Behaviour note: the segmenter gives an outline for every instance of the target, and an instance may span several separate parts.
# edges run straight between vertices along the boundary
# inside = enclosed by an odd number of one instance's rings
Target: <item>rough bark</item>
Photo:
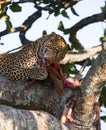
[[[73,125],[71,125],[71,128],[75,130],[97,130],[97,129],[94,124],[96,123],[94,122],[98,122],[99,119],[96,116],[96,105],[102,89],[106,82],[106,50],[103,50],[97,58],[93,65],[92,66],[84,79],[83,84],[82,82],[81,90],[77,94],[77,98],[76,102],[75,109],[74,109],[72,114],[75,120],[74,121]],[[97,126],[99,127],[101,126]],[[101,128],[97,128],[99,129]]]
[[[53,86],[49,85],[50,82],[45,80],[45,81],[36,82],[31,86],[30,86],[32,81],[18,82],[20,81],[11,81],[6,78],[7,77],[0,76],[0,104],[3,104],[16,107],[19,108],[26,109],[43,110],[48,112],[52,114],[58,118],[62,111],[67,99],[71,96],[72,92],[69,88],[65,88],[64,90],[64,94],[65,95],[61,96],[58,94]]]
[[[75,90],[72,92],[69,88],[65,88],[64,91],[64,95],[60,96],[50,84],[49,86],[50,81],[46,80],[41,82],[37,82],[37,80],[34,84],[30,85],[32,81],[19,82],[21,81],[12,81],[8,80],[5,76],[0,76],[0,104],[6,105],[13,106],[17,108],[28,109],[33,110],[31,109],[38,110],[43,110],[50,113],[57,118],[59,118],[68,99],[74,94],[76,97],[76,102],[74,108],[73,106],[72,117],[73,117],[75,122],[66,124],[69,128],[69,129],[76,130],[95,130],[99,129],[100,126],[93,125],[99,121],[98,117],[95,121],[96,115],[96,105],[98,101],[99,96],[102,89],[102,87],[106,82],[106,49],[104,45],[104,49],[99,55],[92,66],[88,73],[84,79],[80,89],[79,90]],[[6,119],[5,115],[7,114],[3,114],[3,110],[8,113],[9,112],[11,108],[10,108],[6,106],[0,106],[1,112],[1,117],[4,122],[4,124]],[[20,119],[16,117],[18,116],[17,114],[13,116],[16,116],[15,120],[19,120]],[[20,124],[19,128],[23,126]],[[56,119],[53,124],[57,121]],[[11,114],[7,116],[12,116]],[[29,111],[25,111],[26,113]],[[54,125],[56,128],[57,126]],[[40,129],[43,130],[44,128]],[[4,116],[5,118],[2,118]],[[50,130],[49,127],[48,130]],[[52,121],[51,119],[50,122]]]
[[[85,27],[90,24],[97,22],[100,22],[105,20],[106,19],[106,15],[105,10],[104,12],[97,14],[95,14],[91,16],[87,17],[83,19],[73,26],[70,28],[66,30],[70,31],[70,35],[69,39],[72,44],[72,47],[77,48],[79,50],[85,49],[84,48],[84,47],[77,38],[76,35],[78,31],[84,27]]]
[[[35,111],[37,112],[33,111],[23,110],[14,109],[14,108],[3,105],[0,105],[0,130],[69,130],[66,126],[61,123],[55,118],[51,115],[45,112],[41,111]]]
[[[92,57],[96,55],[102,51],[102,45],[99,45],[85,50],[80,51],[77,53],[69,53],[65,54],[65,56],[60,62],[60,64],[65,64],[69,63],[80,62],[86,60],[88,58]]]

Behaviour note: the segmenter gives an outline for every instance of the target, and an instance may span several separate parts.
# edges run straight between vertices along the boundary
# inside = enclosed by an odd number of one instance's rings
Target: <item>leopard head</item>
[[[64,37],[60,37],[62,36],[55,34],[57,33],[52,32],[54,33],[52,33],[49,35],[48,36],[47,40],[45,41],[43,49],[42,48],[43,52],[42,51],[43,55],[43,59],[46,60],[47,60],[52,63],[59,63],[59,61],[63,59],[65,55],[68,50],[68,46],[63,38]]]

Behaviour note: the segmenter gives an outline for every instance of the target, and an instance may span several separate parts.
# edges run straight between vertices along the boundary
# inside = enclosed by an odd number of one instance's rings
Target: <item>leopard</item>
[[[18,80],[25,81],[31,79],[39,80],[43,80],[47,78],[48,77],[47,64],[48,63],[50,64],[55,63],[59,63],[59,61],[63,59],[65,55],[68,50],[68,46],[65,41],[63,37],[59,35],[54,32],[50,33],[52,34],[44,35],[43,37],[39,38],[30,44],[23,46],[22,49],[19,50],[15,52],[9,53],[0,54],[0,74],[3,75],[4,75],[9,78],[7,79],[14,80]],[[45,64],[46,62],[46,66],[45,68]]]

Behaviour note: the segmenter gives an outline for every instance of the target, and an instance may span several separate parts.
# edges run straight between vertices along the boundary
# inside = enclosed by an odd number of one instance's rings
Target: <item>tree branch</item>
[[[72,0],[69,2],[65,2],[63,3],[63,7],[66,9],[70,7],[71,7],[77,3],[81,1],[82,0]]]
[[[26,30],[27,27],[22,25],[20,27],[12,28],[9,30],[7,29],[1,32],[0,33],[0,37],[4,36],[8,34],[17,32]]]
[[[12,2],[12,4],[16,3],[14,4],[19,3],[17,4],[22,3],[31,2],[35,4],[36,9],[44,11],[42,10],[47,11],[50,13],[50,14],[55,12],[58,11],[63,8],[66,9],[73,6],[74,5],[81,1],[82,0],[72,0],[69,2],[63,2],[59,0],[60,1],[56,0],[58,1],[53,1],[49,0],[51,1],[39,0],[34,1],[32,0],[20,0],[17,2]],[[45,2],[48,2],[48,4],[44,7],[43,8],[41,4],[43,4],[41,3],[45,4]],[[55,7],[52,7],[52,5],[55,5]],[[49,7],[48,5],[49,4]]]
[[[7,79],[6,77],[0,76],[0,104],[2,104],[12,106],[19,108],[27,109],[42,110],[46,111],[50,113],[56,117],[58,118],[60,115],[62,111],[67,99],[69,98],[72,93],[71,89],[65,87],[64,90],[64,95],[62,96],[57,93],[54,87],[51,83],[49,79],[42,81],[39,82],[37,81],[32,84],[32,80],[30,81],[20,82],[22,81],[12,81]]]
[[[98,13],[100,14],[96,14],[89,17],[83,19],[76,24],[72,27],[68,29],[66,29],[70,32],[70,36],[69,39],[72,44],[72,47],[76,48],[76,45],[78,48],[78,45],[80,49],[84,49],[84,48],[80,42],[76,37],[76,33],[81,29],[86,26],[92,23],[103,21],[106,19],[106,13]]]
[[[64,58],[64,59],[60,61],[60,64],[65,64],[69,63],[80,62],[85,60],[96,55],[97,54],[102,51],[102,45],[100,45],[86,50],[80,51],[77,53],[73,53],[69,54],[67,53]]]
[[[25,20],[23,24],[21,25],[27,28],[23,30],[20,30],[20,32],[19,36],[21,41],[23,45],[25,45],[31,42],[32,41],[27,40],[25,37],[25,35],[27,31],[37,19],[41,17],[41,10],[39,10],[37,11],[27,18],[27,20]]]
[[[33,2],[33,0],[18,0],[18,2],[13,1],[12,4],[17,3],[22,3]]]
[[[9,130],[49,130],[53,129],[58,130],[69,130],[68,127],[67,127],[61,123],[55,118],[51,115],[45,112],[41,111],[36,111],[28,110],[30,111],[26,110],[28,111],[24,110],[21,110],[15,109],[11,107],[0,105],[0,130],[6,130],[4,129]]]
[[[72,130],[76,130],[80,129],[83,130],[95,128],[94,123],[96,115],[95,105],[98,101],[99,96],[102,89],[102,87],[106,82],[106,52],[105,48],[106,46],[104,44],[104,49],[100,54],[92,66],[85,78],[81,86],[81,89],[73,91],[73,92],[69,89],[68,88],[64,88],[64,95],[62,96],[58,95],[54,88],[51,88],[49,82],[50,84],[50,80],[39,81],[41,82],[36,81],[31,87],[30,85],[31,81],[27,81],[23,82],[19,81],[11,81],[6,78],[7,77],[0,76],[0,100],[0,104],[10,105],[19,108],[27,109],[42,110],[49,112],[57,118],[59,118],[63,110],[63,108],[68,100],[74,94],[76,97],[76,102],[74,107],[73,108],[72,115],[74,119],[74,123],[69,123],[69,125]],[[8,112],[9,108],[5,110]],[[2,109],[3,110],[6,108]]]
[[[9,30],[7,29],[1,32],[0,33],[0,37],[1,37],[7,34],[16,32],[20,32],[20,36],[19,34],[22,44],[25,45],[27,43],[32,42],[30,41],[25,38],[25,34],[26,32],[32,25],[37,19],[41,17],[41,12],[42,10],[47,11],[50,13],[56,12],[56,11],[61,9],[59,8],[67,8],[74,5],[75,4],[81,0],[70,0],[72,1],[68,3],[66,2],[61,2],[61,6],[54,8],[53,8],[46,6],[44,7],[40,6],[36,3],[37,1],[34,2],[33,0],[20,0],[17,2],[12,2],[12,4],[20,3],[31,2],[35,4],[35,8],[39,10],[38,11],[34,13],[29,17],[28,18],[28,19],[24,21],[24,22],[20,27],[12,28]],[[4,4],[4,1],[1,1],[1,4]],[[7,0],[8,3],[8,1],[10,2],[11,0]],[[41,3],[45,1],[40,1]],[[60,6],[60,2],[58,2],[59,4]],[[57,2],[56,0],[55,2]]]
[[[74,130],[79,130],[79,127],[81,130],[85,130],[87,129],[91,130],[94,125],[94,123],[98,121],[98,117],[96,121],[96,110],[95,105],[98,101],[100,94],[104,85],[105,85],[106,81],[106,51],[106,47],[100,54],[97,58],[96,60],[89,71],[84,79],[83,83],[82,83],[80,91],[76,94],[77,96],[76,102],[75,109],[74,109],[72,114],[75,120],[74,121],[74,125],[71,125],[71,128],[77,128]]]
[[[41,11],[38,11],[32,14],[32,15],[28,17],[28,19],[24,21],[24,22],[20,27],[12,28],[9,30],[7,29],[1,32],[0,33],[0,37],[1,37],[7,34],[16,32],[20,32],[19,36],[21,41],[23,45],[25,45],[32,42],[33,41],[28,41],[30,40],[26,39],[25,34],[30,27],[32,26],[33,22],[34,22],[39,18],[41,17]]]

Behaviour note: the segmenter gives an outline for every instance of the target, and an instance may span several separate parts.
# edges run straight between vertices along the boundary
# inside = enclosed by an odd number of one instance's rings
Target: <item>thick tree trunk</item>
[[[64,105],[66,104],[66,100],[70,97],[72,93],[71,89],[67,88],[64,89],[64,95],[62,96],[59,95],[56,91],[54,87],[47,84],[50,84],[50,82],[46,80],[44,81],[37,82],[37,80],[32,86],[31,83],[32,81],[21,82],[17,81],[11,81],[6,78],[7,77],[0,76],[0,104],[2,104],[16,107],[17,108],[28,109],[33,110],[43,110],[52,114],[58,118],[63,110]]]
[[[55,118],[51,115],[45,112],[41,111],[35,111],[37,112],[33,111],[23,110],[14,109],[14,108],[3,105],[0,105],[0,130],[69,130],[66,126],[61,123]]]
[[[99,112],[98,109],[98,100],[102,89],[106,82],[106,50],[103,50],[97,58],[93,65],[92,66],[84,79],[83,84],[82,82],[81,90],[76,95],[77,98],[75,107],[72,114],[75,120],[74,121],[73,125],[71,125],[71,128],[75,130],[93,130],[100,130],[100,124],[98,124],[100,119],[99,118],[97,113]],[[105,47],[104,49],[106,49]]]
[[[40,112],[33,112],[36,113],[40,113],[37,115],[43,114],[44,115],[46,114],[44,113],[40,111],[43,110],[50,113],[57,118],[59,118],[68,99],[73,95],[76,97],[76,102],[73,107],[72,116],[75,120],[71,123],[67,121],[66,125],[67,125],[69,129],[76,130],[98,130],[100,129],[100,125],[98,125],[99,119],[97,116],[97,104],[100,93],[102,89],[102,87],[106,82],[106,50],[103,50],[98,57],[92,66],[88,73],[84,79],[80,89],[72,92],[70,89],[66,88],[64,90],[64,94],[65,95],[61,96],[55,91],[55,89],[48,86],[49,81],[46,80],[41,82],[36,82],[30,87],[28,86],[30,82],[31,81],[21,82],[11,81],[9,80],[5,77],[1,76],[0,79],[0,103],[3,104],[16,107],[18,108],[34,110],[40,110],[39,111]],[[5,126],[7,124],[5,120],[8,119],[8,121],[11,117],[11,121],[12,123],[14,119],[13,114],[15,118],[15,122],[17,120],[18,121],[21,116],[22,113],[19,116],[18,113],[19,111],[24,113],[23,109],[22,111],[20,110],[14,109],[10,107],[4,106],[0,106],[0,112],[1,110],[0,118],[5,121],[4,122]],[[67,129],[65,127],[63,128],[60,127],[61,125],[57,123],[56,124],[57,120],[53,117],[51,118],[51,117],[52,116],[46,113],[47,117],[47,114],[49,119],[49,115],[51,119],[50,120],[44,118],[45,130],[51,130],[51,127],[49,127],[48,123],[53,124],[54,129],[58,130],[58,126],[59,126],[61,130]],[[29,111],[25,111],[25,115],[25,119],[23,116],[23,121],[27,121],[26,114],[27,114],[29,122],[31,118],[29,113],[31,113]],[[23,127],[24,123],[20,123],[19,125],[14,124],[14,130],[18,126],[19,128]],[[40,125],[42,121],[37,118],[36,117],[37,124],[37,126],[39,121]],[[16,114],[12,113],[9,112],[12,111],[18,111]],[[40,128],[40,130],[44,130],[44,127],[41,127]],[[36,127],[36,130],[39,128],[39,127],[33,126],[32,128]],[[32,124],[29,123],[30,127]],[[10,114],[4,114],[6,113],[10,113]],[[3,128],[2,125],[1,128]],[[27,129],[30,130],[30,128]],[[34,119],[33,122],[35,121]]]

